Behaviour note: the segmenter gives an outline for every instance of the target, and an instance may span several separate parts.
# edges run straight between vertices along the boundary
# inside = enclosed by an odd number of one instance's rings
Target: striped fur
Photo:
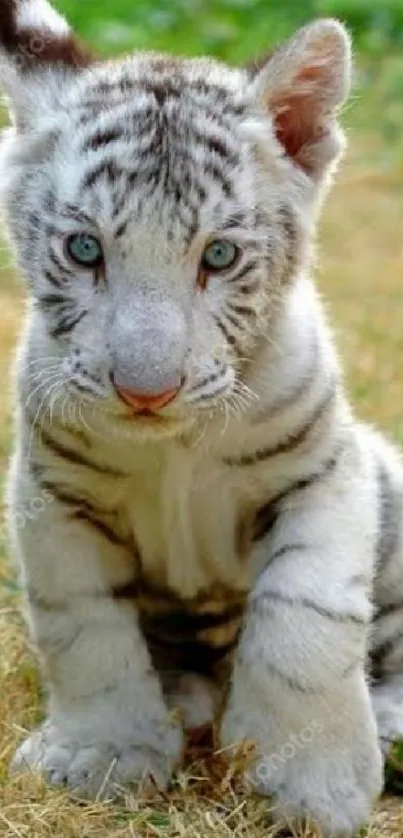
[[[349,84],[349,41],[344,29],[332,20],[308,25],[256,71],[229,68],[209,59],[185,60],[143,53],[112,63],[94,62],[76,43],[65,21],[43,0],[0,0],[0,73],[14,118],[0,149],[0,193],[9,232],[32,299],[18,356],[16,448],[10,472],[8,497],[11,543],[21,562],[31,634],[39,648],[49,694],[48,721],[20,747],[14,765],[39,767],[53,783],[63,782],[83,795],[113,794],[117,784],[147,781],[148,771],[164,786],[183,752],[183,729],[220,716],[223,746],[251,738],[257,745],[257,760],[249,779],[254,787],[277,800],[277,816],[313,816],[326,834],[349,835],[366,820],[381,785],[381,751],[403,733],[402,468],[397,452],[372,430],[356,423],[344,392],[332,337],[309,273],[317,207],[343,144],[336,118]],[[95,271],[78,269],[67,256],[67,237],[83,231],[101,239],[105,263]],[[174,389],[182,381],[177,397],[157,414],[134,413],[118,398],[116,387],[151,395]],[[239,256],[225,273],[206,273],[202,253],[211,240],[224,238],[236,245]],[[317,734],[300,753],[273,769],[273,754],[313,723]],[[39,515],[17,516],[45,491],[51,500]]]

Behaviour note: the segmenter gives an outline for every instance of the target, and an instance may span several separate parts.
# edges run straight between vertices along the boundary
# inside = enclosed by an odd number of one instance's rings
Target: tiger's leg
[[[378,456],[377,468],[379,507],[379,530],[377,550],[378,558],[374,595],[375,609],[371,639],[372,686],[371,693],[382,751],[386,757],[393,743],[403,739],[403,469],[394,451],[388,450],[389,446],[383,444]]]
[[[350,835],[369,818],[372,806],[382,787],[382,761],[365,672],[366,646],[371,613],[368,591],[371,583],[371,545],[375,539],[368,526],[376,493],[368,491],[364,504],[362,478],[342,454],[333,470],[290,493],[283,502],[278,519],[266,542],[255,546],[255,558],[262,569],[250,597],[245,624],[234,669],[231,693],[222,726],[222,744],[229,745],[251,739],[257,746],[257,761],[249,776],[252,786],[263,795],[274,796],[277,820],[307,818],[317,821],[326,835]]]
[[[49,692],[48,720],[20,746],[14,761],[14,769],[37,769],[43,772],[52,784],[64,784],[82,796],[113,795],[122,784],[147,780],[150,773],[158,785],[166,785],[182,751],[182,732],[165,705],[159,680],[152,666],[145,642],[140,632],[135,607],[126,598],[113,596],[113,592],[123,591],[130,578],[133,559],[105,528],[99,528],[72,504],[54,497],[37,518],[14,532],[14,541],[22,560],[31,633],[40,651]],[[21,478],[14,488],[20,506],[40,494],[40,489],[31,478]]]

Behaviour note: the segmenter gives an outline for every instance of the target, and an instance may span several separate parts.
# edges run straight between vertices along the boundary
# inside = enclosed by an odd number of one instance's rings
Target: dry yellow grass
[[[52,791],[32,776],[20,781],[7,780],[7,764],[23,731],[37,723],[41,710],[37,671],[18,612],[18,596],[13,592],[11,576],[3,562],[3,584],[0,588],[0,771],[0,835],[6,838],[87,838],[135,838],[163,838],[226,838],[231,835],[241,838],[267,838],[272,835],[269,823],[267,803],[247,798],[240,786],[237,763],[229,764],[222,758],[189,753],[190,765],[180,774],[171,795],[140,802],[129,796],[119,805],[80,805],[62,792]],[[356,140],[327,208],[321,234],[319,281],[337,329],[349,384],[360,415],[378,423],[394,437],[403,441],[403,200],[402,171],[398,168],[382,173],[361,163],[361,149]],[[5,270],[0,276],[0,471],[5,464],[9,440],[9,406],[6,396],[10,356],[22,310],[22,293]],[[403,834],[403,804],[398,800],[383,800],[369,830],[369,838],[400,838]]]

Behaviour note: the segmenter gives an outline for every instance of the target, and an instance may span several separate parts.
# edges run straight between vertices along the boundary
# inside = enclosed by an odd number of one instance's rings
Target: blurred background
[[[359,416],[378,424],[393,438],[403,444],[403,0],[54,0],[54,5],[67,16],[79,34],[105,56],[138,49],[162,50],[185,55],[212,54],[235,64],[261,56],[293,33],[298,26],[318,16],[337,16],[350,27],[355,42],[356,66],[353,93],[342,117],[349,139],[349,149],[323,215],[319,231],[317,279],[335,330],[346,373],[346,379]],[[12,440],[11,401],[9,394],[10,365],[23,314],[25,291],[23,282],[17,277],[6,245],[0,246],[0,647],[8,651],[0,665],[0,787],[4,781],[6,823],[4,835],[67,836],[87,835],[88,820],[78,809],[60,804],[54,794],[31,790],[32,807],[6,781],[8,759],[21,726],[32,726],[40,713],[37,669],[27,647],[18,612],[18,586],[5,558],[1,489]],[[134,835],[165,835],[170,822],[168,815],[152,813],[151,833],[137,826]],[[402,820],[394,833],[387,817],[384,827],[377,827],[371,836],[402,836]],[[97,814],[99,830],[92,821],[91,836],[112,835],[101,812]],[[111,814],[115,835],[129,834],[119,828],[125,813]],[[174,834],[187,835],[190,814],[185,813],[183,830]]]

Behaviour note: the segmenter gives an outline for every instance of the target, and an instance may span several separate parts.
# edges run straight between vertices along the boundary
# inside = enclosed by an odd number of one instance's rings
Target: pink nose
[[[138,393],[120,387],[116,387],[116,391],[123,401],[136,411],[154,411],[159,410],[173,401],[179,391],[180,387],[161,393],[154,395]]]

